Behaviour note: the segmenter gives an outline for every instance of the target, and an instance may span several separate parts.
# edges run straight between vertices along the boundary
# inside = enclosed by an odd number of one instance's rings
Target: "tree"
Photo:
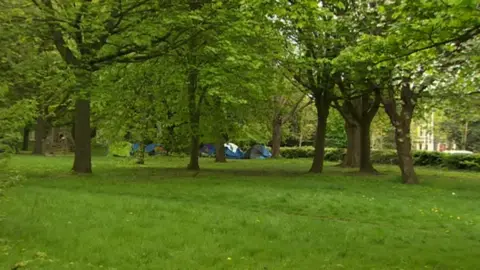
[[[161,113],[164,109],[161,102],[155,102],[161,97],[168,93],[164,92],[162,88],[168,85],[163,81],[169,78],[165,76],[170,70],[166,72],[159,69],[158,61],[149,60],[144,63],[119,65],[114,65],[109,68],[104,70],[99,78],[99,83],[98,88],[92,96],[93,111],[98,115],[98,126],[102,131],[103,140],[107,140],[107,142],[119,142],[124,140],[128,136],[133,143],[138,143],[140,148],[135,152],[138,164],[145,164],[145,145],[156,140],[160,137],[159,129],[162,122],[166,121],[164,114]]]
[[[257,90],[256,86],[249,79],[247,73],[258,72],[264,65],[268,54],[269,42],[265,42],[269,36],[268,29],[262,29],[262,22],[266,20],[262,14],[262,10],[255,9],[253,5],[242,2],[229,2],[225,3],[219,2],[212,3],[197,1],[189,1],[186,25],[191,31],[200,33],[189,40],[182,50],[177,50],[177,56],[184,66],[187,87],[186,92],[189,116],[188,120],[190,131],[190,161],[187,167],[190,170],[200,170],[198,158],[201,135],[201,124],[202,108],[205,104],[206,97],[215,93],[215,89],[221,85],[223,80],[231,80],[232,75],[226,75],[234,73],[237,78],[243,82],[242,87],[231,89],[235,91],[252,89]],[[236,96],[236,92],[229,92],[232,97]],[[221,88],[225,91],[229,89]]]
[[[355,62],[367,64],[367,78],[371,78],[380,86],[382,103],[390,119],[391,124],[395,127],[396,145],[400,163],[400,167],[404,183],[412,184],[419,183],[414,170],[411,149],[410,124],[415,109],[422,98],[440,94],[434,91],[438,89],[439,72],[444,67],[443,63],[457,51],[462,49],[462,44],[473,38],[480,33],[480,24],[472,3],[442,3],[438,6],[416,1],[404,1],[392,2],[384,1],[373,5],[379,12],[376,23],[381,28],[363,35],[356,45],[343,52],[343,55],[355,55]],[[465,12],[465,16],[455,16]]]
[[[92,86],[93,72],[104,66],[116,61],[124,62],[139,61],[153,57],[163,55],[182,37],[182,31],[173,31],[170,23],[168,23],[170,6],[161,4],[155,1],[96,1],[86,0],[62,4],[49,0],[32,0],[34,6],[24,4],[24,9],[33,17],[37,27],[43,26],[48,35],[41,37],[45,40],[51,41],[75,76],[76,84],[73,90],[75,97],[75,157],[72,171],[79,173],[91,173],[90,102],[90,90]]]
[[[380,106],[381,99],[380,92],[380,86],[371,80],[365,80],[361,74],[359,79],[355,79],[352,73],[343,72],[343,74],[337,76],[337,84],[343,99],[343,104],[339,105],[339,101],[335,100],[335,107],[342,115],[345,121],[347,133],[347,137],[349,140],[346,157],[344,161],[344,166],[356,167],[358,161],[360,171],[370,173],[375,172],[370,159],[371,146],[370,137],[370,132],[371,124]]]
[[[16,146],[21,140],[21,134],[19,131],[35,116],[35,101],[30,99],[23,99],[12,103],[11,101],[5,98],[8,89],[5,84],[0,82],[0,154],[0,159],[4,158],[5,152],[12,152]]]
[[[296,82],[312,95],[317,112],[317,124],[315,146],[315,156],[309,172],[318,173],[323,172],[323,165],[325,149],[325,137],[330,106],[334,98],[333,90],[335,86],[333,61],[340,53],[344,47],[344,41],[342,37],[348,30],[346,23],[347,6],[342,2],[322,2],[320,5],[318,1],[281,1],[275,12],[276,22],[285,38],[291,45],[286,47],[293,49],[282,61],[283,66],[289,70]]]
[[[271,118],[272,134],[271,140],[272,148],[272,157],[276,158],[280,157],[280,148],[283,140],[282,133],[283,125],[293,120],[296,115],[300,113],[312,103],[312,100],[304,93],[297,90],[293,84],[282,76],[276,79],[276,81],[273,85],[275,93],[270,103],[273,110],[273,114]]]

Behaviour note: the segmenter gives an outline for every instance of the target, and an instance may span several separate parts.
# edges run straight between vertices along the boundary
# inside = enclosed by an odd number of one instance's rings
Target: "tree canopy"
[[[314,141],[315,153],[310,172],[322,173],[325,147],[347,147],[344,166],[357,167],[365,173],[375,173],[370,157],[372,134],[393,133],[404,183],[419,183],[413,165],[412,121],[435,109],[446,118],[462,119],[463,130],[468,125],[476,132],[480,76],[480,20],[478,2],[471,0],[440,0],[436,1],[390,0],[374,1],[364,0],[298,1],[184,0],[180,1],[88,0],[65,1],[43,0],[1,0],[0,31],[0,71],[2,140],[17,142],[21,130],[36,129],[36,154],[44,153],[42,142],[52,136],[51,127],[69,127],[75,140],[73,170],[78,173],[91,173],[91,139],[106,144],[127,141],[143,145],[158,141],[170,152],[190,154],[189,169],[199,170],[199,149],[202,143],[216,143],[221,149],[224,142],[234,141],[250,144],[271,144],[274,157],[281,157],[281,146],[291,140],[300,145],[305,141]],[[460,137],[459,127],[445,121],[442,129],[452,141],[464,141],[466,145],[475,145],[467,130]],[[145,162],[142,152],[138,163]]]

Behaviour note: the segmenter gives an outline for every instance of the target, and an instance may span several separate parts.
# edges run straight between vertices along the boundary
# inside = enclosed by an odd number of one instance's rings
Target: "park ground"
[[[94,176],[76,176],[69,173],[72,157],[48,157],[14,156],[10,163],[10,170],[22,180],[20,184],[7,190],[0,200],[0,263],[0,269],[148,269],[460,269],[478,269],[480,262],[480,174],[448,171],[437,168],[417,168],[423,184],[414,187],[400,184],[398,169],[392,166],[377,166],[381,174],[376,176],[362,175],[328,164],[323,175],[306,174],[311,160],[239,160],[217,165],[210,159],[201,159],[202,172],[194,173],[184,170],[187,159],[165,157],[148,159],[146,165],[140,167],[129,160],[116,158],[94,157]]]

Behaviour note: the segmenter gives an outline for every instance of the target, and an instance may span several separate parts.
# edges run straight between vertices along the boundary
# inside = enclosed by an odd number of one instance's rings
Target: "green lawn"
[[[330,165],[322,176],[305,174],[310,164],[310,160],[246,160],[232,161],[227,164],[214,164],[210,159],[202,159],[201,164],[204,170],[198,174],[185,171],[186,159],[174,158],[157,158],[148,160],[145,166],[139,167],[122,159],[94,157],[94,176],[72,176],[68,172],[72,162],[70,157],[42,157],[16,156],[10,165],[26,177],[24,183],[8,190],[5,197],[0,200],[0,213],[5,215],[0,222],[0,269],[9,269],[18,262],[25,262],[25,269],[304,269],[476,269],[480,266],[480,174],[452,172],[436,169],[418,169],[423,184],[416,186],[399,185],[399,175],[396,167],[377,167],[383,174],[379,176],[361,176]]]

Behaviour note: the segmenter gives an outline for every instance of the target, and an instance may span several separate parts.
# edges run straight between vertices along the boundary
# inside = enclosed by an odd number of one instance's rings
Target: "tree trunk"
[[[215,146],[216,152],[216,154],[215,152],[216,157],[215,161],[219,163],[223,163],[227,162],[225,153],[225,149],[224,144],[225,144],[225,140],[223,135],[220,135],[217,139]]]
[[[345,127],[347,135],[347,149],[346,154],[343,161],[341,165],[348,168],[359,168],[360,153],[360,149],[359,145],[360,141],[360,135],[359,130],[356,124],[350,123],[347,121],[345,121]]]
[[[320,97],[315,97],[315,105],[317,109],[317,124],[315,146],[315,152],[313,162],[309,172],[313,173],[320,173],[323,171],[325,148],[325,141],[327,125],[327,120],[329,112],[330,101],[326,99],[324,94]]]
[[[401,170],[403,182],[405,184],[419,184],[418,178],[415,172],[414,168],[413,157],[411,151],[411,146],[410,127],[400,126],[402,127],[396,127],[396,143],[397,153],[399,160],[399,165]]]
[[[139,145],[139,148],[136,154],[137,158],[136,164],[144,164],[145,162],[145,145],[142,141]]]
[[[187,167],[188,171],[189,170],[197,171],[200,170],[199,163],[199,147],[200,143],[199,136],[197,135],[192,135],[191,138],[191,144],[190,161]]]
[[[90,113],[90,100],[85,98],[78,98],[75,104],[75,131],[74,135],[75,141],[75,154],[73,167],[73,171],[77,173],[92,173],[91,158],[91,146]]]
[[[23,134],[22,151],[28,151],[29,145],[29,141],[30,127],[25,127],[24,130]]]
[[[195,68],[190,68],[188,72],[188,100],[189,104],[190,126],[191,145],[190,154],[190,161],[187,167],[188,170],[192,170],[196,171],[200,170],[199,161],[200,132],[200,116],[199,105],[196,100],[198,83],[198,70]]]
[[[280,152],[282,137],[282,121],[281,116],[277,115],[273,121],[272,140],[272,158],[279,158],[280,156]]]
[[[46,137],[47,133],[47,123],[43,117],[38,115],[35,128],[35,143],[34,148],[32,154],[35,155],[43,155],[45,154],[44,141]]]
[[[371,148],[370,133],[371,119],[366,118],[361,122],[359,124],[359,129],[360,139],[359,143],[360,147],[360,172],[371,173],[376,172],[372,165],[371,158]]]

